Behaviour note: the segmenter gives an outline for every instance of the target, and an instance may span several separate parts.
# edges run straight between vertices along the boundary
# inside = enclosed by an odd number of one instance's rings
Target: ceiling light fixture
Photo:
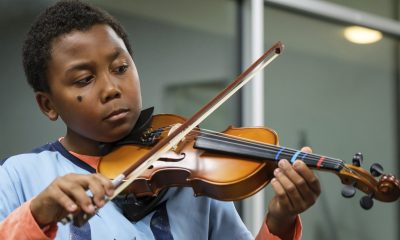
[[[351,26],[346,28],[345,27],[344,34],[345,38],[349,41],[358,44],[370,44],[378,41],[382,39],[383,36],[381,32],[374,30],[358,26]]]

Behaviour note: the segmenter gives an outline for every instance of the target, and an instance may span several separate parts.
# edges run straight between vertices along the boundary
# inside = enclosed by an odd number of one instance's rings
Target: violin
[[[283,158],[293,162],[297,159],[301,159],[307,166],[311,168],[336,174],[346,186],[342,192],[343,196],[350,197],[354,195],[356,188],[367,194],[361,201],[361,206],[366,209],[372,208],[372,198],[385,202],[391,202],[397,200],[400,195],[400,181],[391,175],[383,174],[382,167],[378,164],[373,164],[370,173],[359,166],[362,160],[362,155],[358,152],[353,159],[353,164],[346,164],[342,160],[315,154],[307,153],[284,147],[278,146],[278,135],[274,130],[267,128],[237,128],[230,126],[222,133],[196,128],[175,146],[165,153],[145,170],[130,186],[125,189],[125,193],[132,194],[138,197],[157,195],[163,189],[176,186],[192,188],[196,196],[206,196],[220,200],[229,201],[234,201],[243,199],[253,195],[266,186],[274,176],[273,172],[279,160]],[[128,144],[119,147],[102,158],[98,166],[97,171],[110,179],[114,179],[127,167],[139,159],[151,150],[152,146]],[[151,127],[143,133],[142,141],[153,145],[165,138],[180,125],[187,120],[182,117],[170,114],[153,115]],[[376,177],[380,177],[377,181]]]
[[[275,131],[267,128],[240,128],[230,127],[222,133],[208,131],[198,128],[199,124],[243,86],[253,78],[255,74],[271,63],[283,50],[283,44],[279,42],[274,45],[216,96],[207,103],[189,119],[185,119],[179,116],[170,114],[157,115],[152,118],[150,127],[141,133],[142,142],[151,144],[125,144],[116,148],[101,159],[97,171],[110,178],[115,188],[114,194],[105,201],[109,201],[121,194],[131,194],[138,197],[147,196],[155,196],[163,189],[174,186],[187,187],[192,187],[196,195],[203,195],[225,201],[238,200],[251,196],[266,186],[274,176],[273,172],[277,165],[277,160],[284,158],[288,159],[292,162],[297,159],[303,160],[309,167],[335,173],[346,186],[342,194],[346,197],[351,197],[357,188],[366,193],[366,197],[362,198],[361,205],[367,209],[372,207],[372,199],[388,202],[397,200],[400,195],[400,184],[398,179],[391,175],[382,175],[382,169],[379,164],[375,166],[370,173],[357,165],[363,159],[361,154],[355,155],[355,165],[349,165],[338,159],[303,152],[278,146],[278,136]],[[61,221],[65,223],[72,221],[74,225],[81,226],[92,216],[82,212],[76,215],[70,215]],[[376,180],[374,176],[381,175],[380,179]]]

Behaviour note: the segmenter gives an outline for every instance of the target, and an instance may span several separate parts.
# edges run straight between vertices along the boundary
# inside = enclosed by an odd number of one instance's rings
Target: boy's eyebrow
[[[77,64],[72,66],[66,70],[66,73],[71,72],[77,70],[83,70],[90,69],[91,67],[89,63],[79,63],[81,64]]]
[[[107,58],[109,61],[112,61],[116,59],[124,50],[120,47],[116,47],[114,50],[114,52],[110,54]]]
[[[91,67],[89,63],[81,63],[74,65],[67,69],[66,72],[67,73],[76,70],[83,70],[90,69]],[[116,59],[116,58],[125,50],[117,46],[113,52],[106,57],[108,61],[112,61]]]

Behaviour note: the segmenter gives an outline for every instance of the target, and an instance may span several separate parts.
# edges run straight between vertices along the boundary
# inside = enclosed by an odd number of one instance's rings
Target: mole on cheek
[[[83,99],[83,97],[81,96],[77,96],[77,99],[80,103]]]

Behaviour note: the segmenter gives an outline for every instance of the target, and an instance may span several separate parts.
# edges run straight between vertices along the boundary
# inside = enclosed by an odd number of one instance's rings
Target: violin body
[[[266,186],[273,177],[273,171],[276,167],[276,163],[272,161],[259,161],[250,157],[239,156],[234,154],[223,154],[194,148],[196,137],[192,135],[185,139],[174,149],[166,153],[164,157],[157,161],[138,178],[126,189],[125,193],[131,193],[139,197],[152,195],[156,195],[164,188],[177,186],[184,187],[192,187],[196,196],[205,195],[217,199],[226,201],[239,200],[251,196]],[[130,144],[118,147],[118,149],[103,157],[99,163],[97,171],[102,174],[111,179],[115,177],[128,166],[139,159],[151,149],[151,146],[142,146]],[[230,127],[222,133],[241,138],[249,139],[256,142],[278,145],[278,136],[275,131],[265,128],[238,128]],[[180,116],[169,114],[153,115],[151,129],[157,129],[176,124],[182,123],[186,120]],[[169,132],[162,132],[161,138],[165,136]]]

